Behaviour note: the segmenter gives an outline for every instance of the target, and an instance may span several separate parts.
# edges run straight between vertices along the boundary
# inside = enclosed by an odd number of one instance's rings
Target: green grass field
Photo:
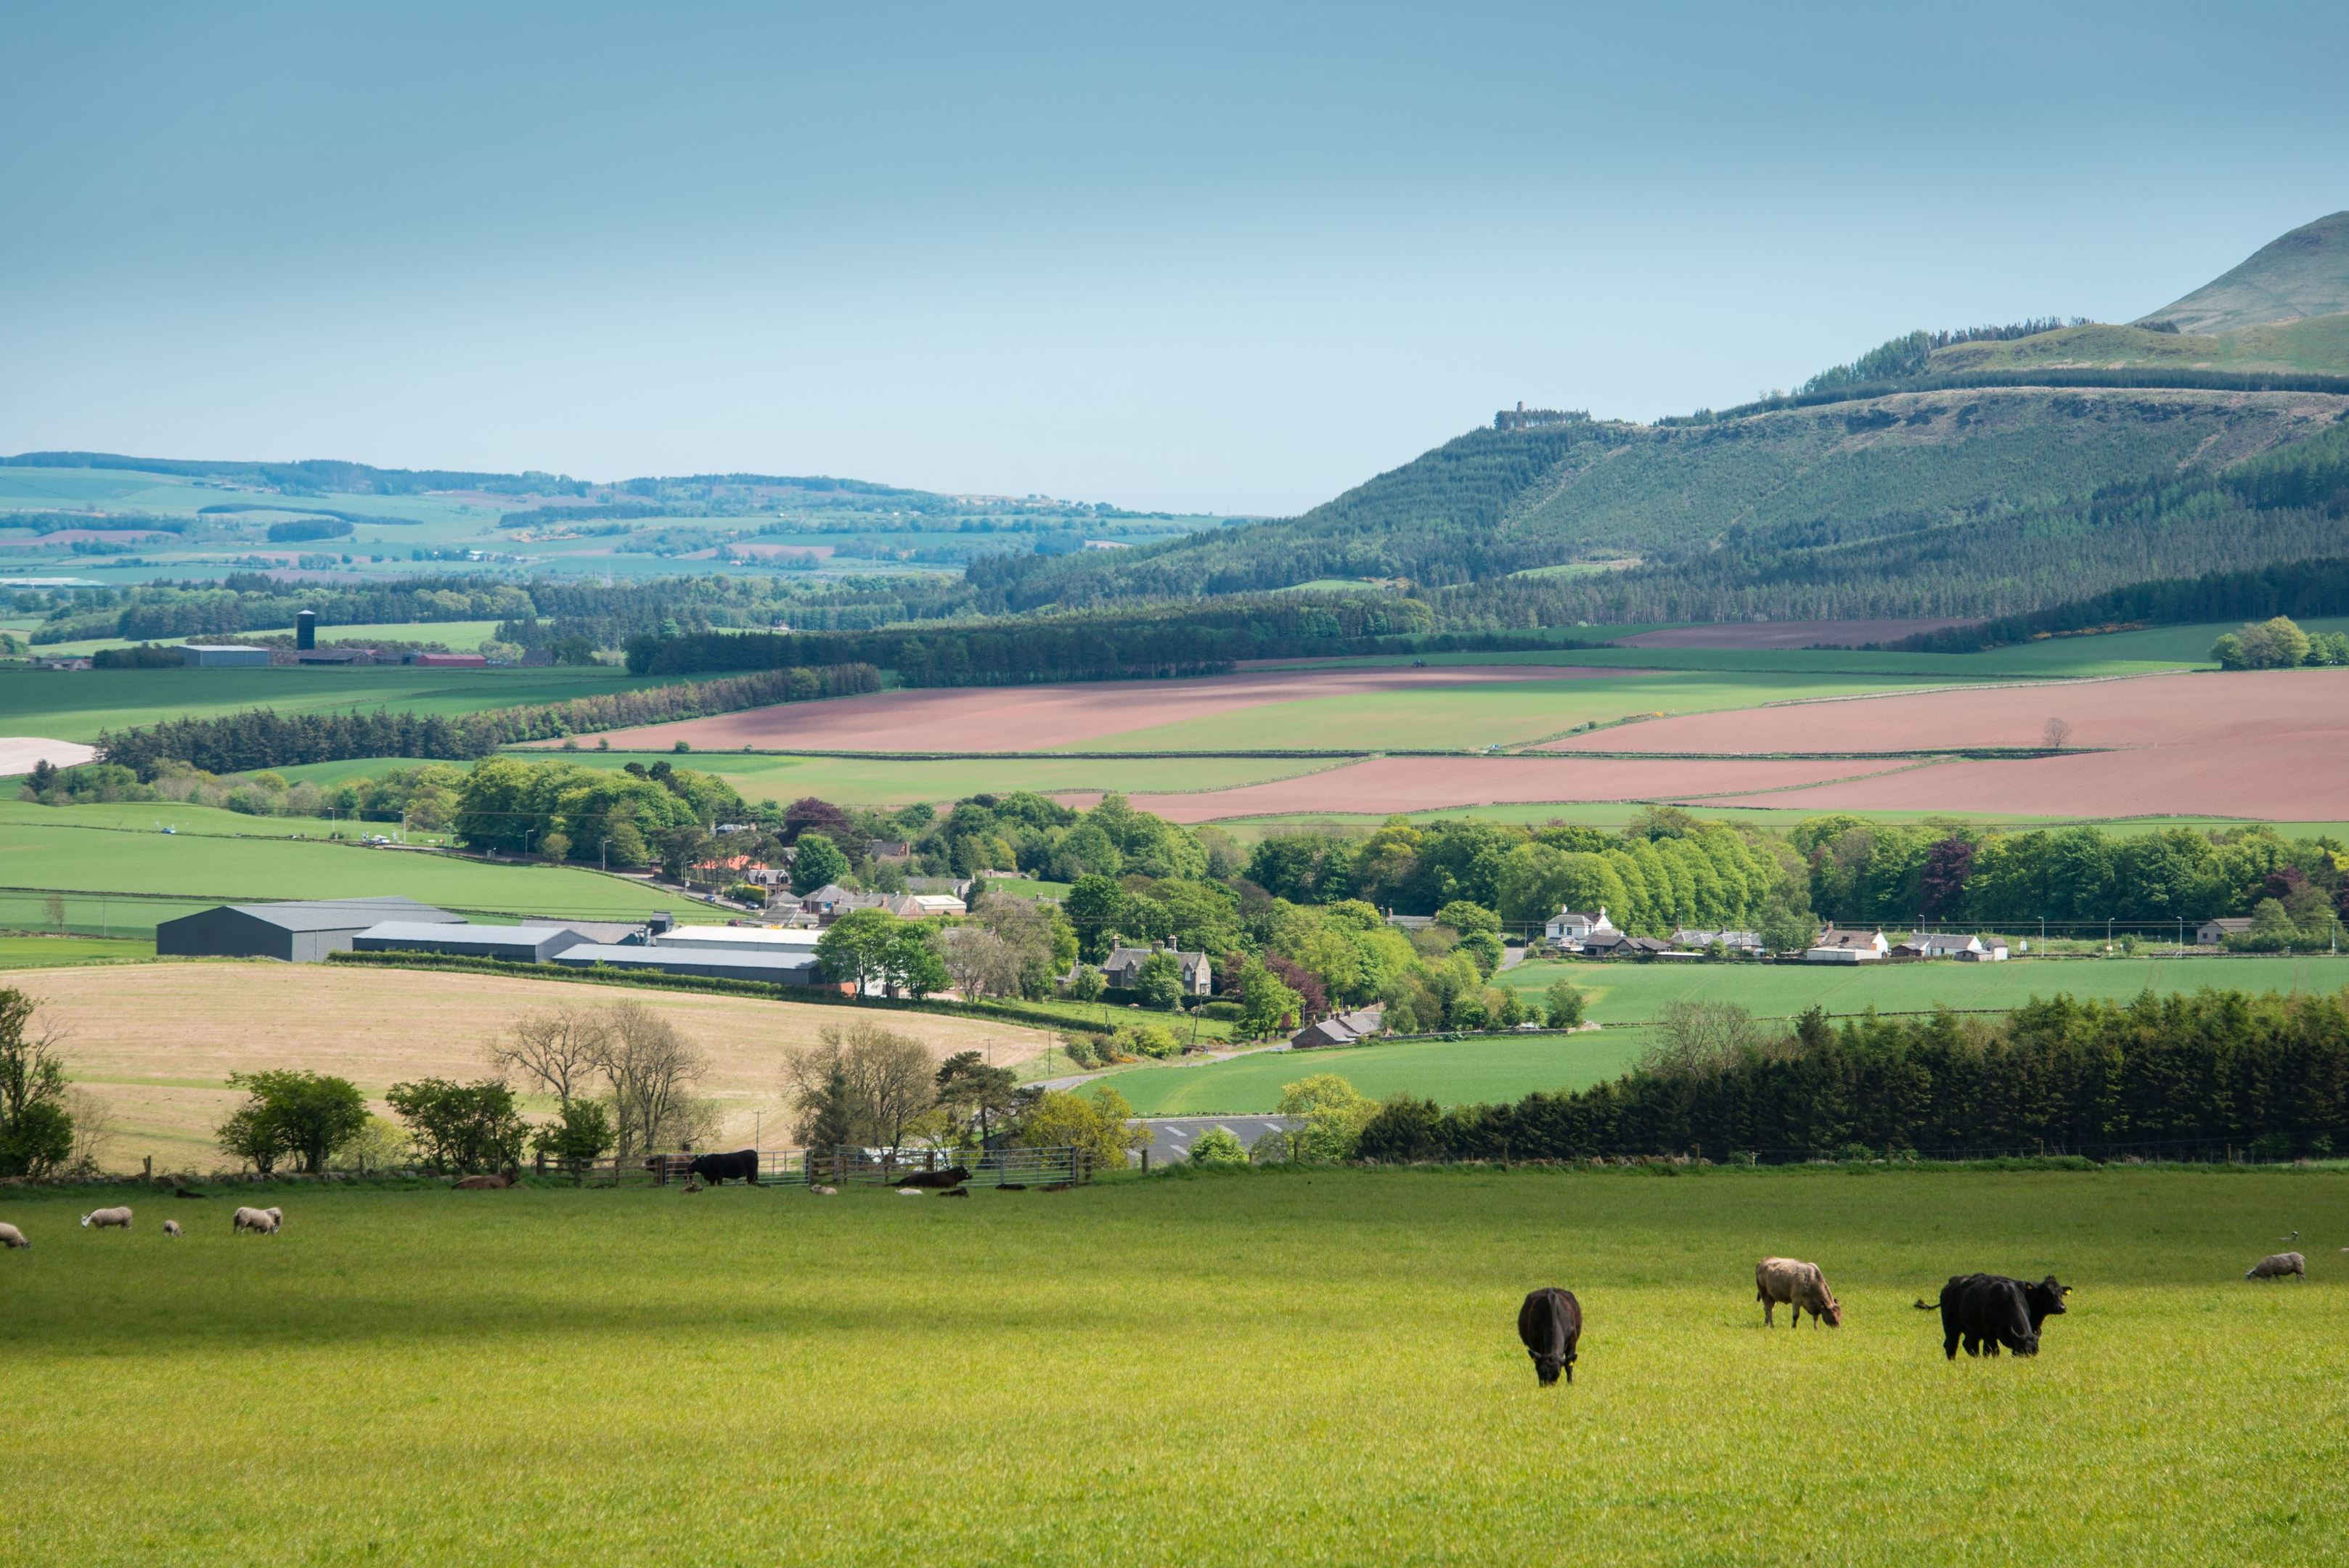
[[[2001,964],[1926,963],[1869,966],[1526,962],[1495,978],[1531,1001],[1562,976],[1584,990],[1588,1019],[1611,1027],[1576,1034],[1484,1035],[1458,1041],[1413,1041],[1346,1049],[1253,1054],[1217,1063],[1134,1067],[1103,1076],[1143,1116],[1264,1114],[1276,1109],[1284,1085],[1311,1073],[1336,1072],[1373,1099],[1403,1090],[1449,1105],[1508,1101],[1532,1092],[1586,1087],[1626,1072],[1652,1042],[1652,1031],[1630,1026],[1653,1023],[1667,1003],[1681,999],[1732,1002],[1764,1018],[1790,1018],[1816,1003],[1835,1015],[1930,1011],[1934,1006],[2005,1012],[2036,996],[2064,995],[2126,1001],[2150,988],[2163,993],[2211,987],[2258,992],[2335,991],[2349,983],[2349,958],[2280,957],[2013,961]]]
[[[365,835],[404,836],[404,842],[429,844],[450,842],[450,834],[403,830],[398,823],[367,822],[321,817],[247,815],[222,808],[160,801],[99,803],[53,807],[10,797],[0,801],[0,830],[12,826],[40,828],[74,826],[119,828],[136,832],[157,832],[170,826],[177,835],[221,837],[291,837],[326,838],[338,832],[347,837]]]
[[[1631,1066],[1651,1041],[1649,1030],[1614,1029],[1569,1034],[1499,1035],[1455,1041],[1417,1041],[1342,1049],[1255,1053],[1219,1063],[1130,1068],[1098,1079],[1123,1095],[1140,1116],[1265,1114],[1277,1108],[1284,1086],[1312,1074],[1336,1073],[1372,1099],[1404,1091],[1451,1105],[1513,1100],[1536,1090],[1583,1087],[1619,1076]]]
[[[500,623],[494,620],[455,621],[320,626],[319,639],[323,644],[378,640],[413,643],[442,643],[454,651],[473,651],[481,641],[494,637]],[[36,651],[41,657],[90,653],[98,649],[121,647],[137,640],[116,636],[66,643],[40,645]],[[294,636],[295,628],[289,626],[257,629],[239,634],[238,640],[273,635]],[[175,639],[159,639],[158,642],[173,643]]]
[[[2316,1249],[2306,1284],[2240,1281],[2282,1230],[2349,1234],[2349,1177],[2334,1172],[2113,1171],[2074,1173],[1305,1172],[1114,1182],[1059,1195],[981,1192],[962,1202],[797,1190],[270,1191],[286,1223],[274,1238],[232,1238],[228,1191],[202,1205],[109,1192],[9,1192],[0,1209],[36,1245],[0,1256],[8,1307],[7,1560],[28,1563],[830,1562],[1299,1563],[2311,1563],[2336,1562],[2349,1521],[2345,1260]],[[1938,1319],[1908,1304],[1970,1270],[2057,1275],[2075,1291],[2037,1358],[1943,1359]],[[1846,1307],[1840,1330],[1764,1331],[1752,1296],[1753,1261],[1776,1251],[1818,1260]],[[1546,1283],[1575,1290],[1586,1317],[1575,1384],[1540,1390],[1513,1328],[1524,1292]],[[98,1199],[137,1203],[132,1231],[82,1231],[75,1218]]]
[[[153,940],[145,939],[115,939],[24,935],[0,937],[0,970],[45,969],[72,964],[141,961],[154,958]]]
[[[698,752],[688,754],[595,751],[591,742],[576,753],[534,749],[513,753],[536,760],[556,755],[568,762],[615,768],[659,757],[723,777],[748,799],[788,800],[812,794],[834,801],[876,805],[947,803],[977,793],[1028,791],[1048,794],[1087,792],[1159,793],[1217,790],[1303,774],[1340,764],[1324,760],[1139,758],[1131,761],[1059,759],[1041,754],[1015,758],[906,761]],[[324,778],[309,769],[290,769],[287,777]],[[360,764],[336,763],[323,767],[352,769]],[[370,767],[402,765],[387,762]]]
[[[1792,1017],[1816,1004],[1834,1014],[1929,1011],[1940,1005],[1961,1010],[2009,1010],[2034,997],[2066,993],[2084,999],[2128,1000],[2149,989],[2160,993],[2212,988],[2250,992],[2335,992],[2349,984],[2349,958],[2321,955],[2304,957],[2268,956],[2015,960],[2001,963],[1748,964],[1528,961],[1495,976],[1496,984],[1536,994],[1561,978],[1571,978],[1588,998],[1588,1017],[1601,1023],[1652,1022],[1666,1003],[1682,999],[1733,1002],[1764,1018]]]
[[[1256,748],[1459,749],[1522,743],[1555,736],[1583,724],[1609,724],[1630,718],[1743,708],[1777,701],[1905,691],[1927,682],[1872,675],[1744,673],[1699,670],[1547,680],[1512,680],[1314,698],[1250,707],[1218,715],[1137,729],[1068,750],[1207,750]],[[1543,656],[1543,662],[1563,662],[1571,656]]]
[[[66,671],[0,666],[0,732],[89,742],[103,730],[150,724],[167,717],[206,716],[263,707],[287,713],[371,710],[453,714],[520,704],[553,701],[662,683],[610,670],[578,669],[440,670],[379,666],[360,668],[181,669]]]
[[[709,909],[644,885],[569,867],[495,865],[432,854],[263,836],[240,839],[89,827],[26,826],[12,821],[0,825],[0,929],[48,929],[56,926],[44,894],[8,889],[67,889],[92,896],[64,898],[67,929],[80,933],[149,934],[156,923],[214,902],[402,895],[451,909],[577,918],[638,919],[656,909],[709,914]]]

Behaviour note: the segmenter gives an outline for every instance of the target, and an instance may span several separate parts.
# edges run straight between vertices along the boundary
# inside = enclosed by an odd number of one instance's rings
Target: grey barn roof
[[[462,923],[462,918],[400,896],[386,896],[332,900],[308,900],[224,906],[243,915],[289,930],[303,931],[361,929],[393,919],[409,922]]]

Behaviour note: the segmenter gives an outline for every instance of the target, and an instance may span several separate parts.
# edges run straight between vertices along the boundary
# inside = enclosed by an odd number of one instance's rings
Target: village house
[[[1383,1003],[1374,1003],[1367,1007],[1323,1019],[1298,1032],[1289,1041],[1293,1049],[1306,1049],[1357,1044],[1365,1038],[1383,1032]]]
[[[1128,989],[1134,987],[1142,966],[1157,952],[1166,951],[1181,967],[1184,993],[1202,997],[1212,993],[1213,982],[1210,961],[1205,952],[1190,953],[1158,947],[1140,948],[1121,946],[1113,948],[1100,968],[1104,981],[1109,986]]]
[[[1816,942],[1804,953],[1806,961],[1816,962],[1853,962],[1880,961],[1888,955],[1889,945],[1880,930],[1865,931],[1830,928],[1822,932]]]
[[[1717,944],[1730,952],[1757,954],[1764,950],[1761,936],[1755,931],[1684,928],[1675,929],[1671,934],[1672,941],[1682,947],[1701,951]]]
[[[1617,932],[1617,929],[1609,919],[1606,907],[1602,905],[1596,912],[1584,912],[1562,909],[1545,924],[1545,934],[1548,940],[1570,950],[1580,950],[1591,937]]]
[[[2196,940],[2199,945],[2220,946],[2230,936],[2241,935],[2249,932],[2252,923],[2249,918],[2218,918],[2204,921],[2197,928]]]
[[[1595,932],[1569,947],[1588,957],[1601,959],[1653,957],[1671,954],[1674,950],[1671,943],[1656,939],[1625,933],[1610,927]]]

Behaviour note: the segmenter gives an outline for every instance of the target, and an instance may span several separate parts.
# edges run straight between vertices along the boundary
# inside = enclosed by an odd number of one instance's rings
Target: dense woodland
[[[1370,1159],[1587,1159],[1594,1157],[1687,1155],[1715,1159],[2052,1153],[2217,1158],[2226,1147],[2271,1159],[2329,1154],[2349,1138],[2349,1013],[2341,996],[2258,996],[2209,991],[2111,1004],[2059,997],[2033,1002],[1999,1021],[1862,1018],[1835,1027],[1815,1011],[1786,1035],[1773,1034],[1730,1008],[1681,1019],[1660,1051],[1632,1075],[1578,1093],[1535,1094],[1513,1105],[1444,1108],[1406,1096],[1388,1102],[1361,1131],[1358,1153]]]

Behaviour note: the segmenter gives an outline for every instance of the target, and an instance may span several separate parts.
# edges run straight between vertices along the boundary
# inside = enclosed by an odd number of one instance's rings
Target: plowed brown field
[[[783,1048],[814,1043],[821,1028],[852,1021],[845,1008],[486,976],[266,962],[87,967],[12,972],[5,980],[43,1003],[42,1023],[63,1030],[62,1052],[73,1080],[106,1099],[119,1126],[109,1163],[130,1169],[150,1152],[160,1168],[221,1164],[211,1133],[243,1097],[223,1082],[232,1072],[296,1067],[350,1078],[376,1102],[392,1083],[430,1075],[465,1082],[490,1075],[482,1049],[518,1016],[563,1003],[590,1008],[634,999],[661,1012],[707,1053],[712,1064],[699,1088],[724,1108],[723,1147],[746,1147],[759,1126],[768,1147],[789,1147],[792,1118],[780,1075]],[[891,1013],[879,1022],[922,1040],[939,1056],[965,1048],[989,1051],[997,1065],[1012,1065],[1041,1053],[1050,1038],[1042,1031],[942,1015]]]
[[[930,751],[1027,751],[1077,744],[1110,735],[1271,703],[1380,691],[1480,685],[1504,681],[1619,678],[1623,670],[1513,666],[1419,668],[1392,667],[1245,671],[1221,676],[1157,681],[1108,681],[1019,687],[921,689],[790,705],[613,732],[605,737],[617,749],[667,749],[681,739],[698,749]]]
[[[1746,759],[1706,760],[1572,759],[1521,755],[1497,758],[1377,758],[1294,778],[1207,793],[1133,796],[1133,805],[1185,824],[1234,816],[1323,812],[1387,814],[1514,803],[1682,800],[1816,784],[1911,764]]]

